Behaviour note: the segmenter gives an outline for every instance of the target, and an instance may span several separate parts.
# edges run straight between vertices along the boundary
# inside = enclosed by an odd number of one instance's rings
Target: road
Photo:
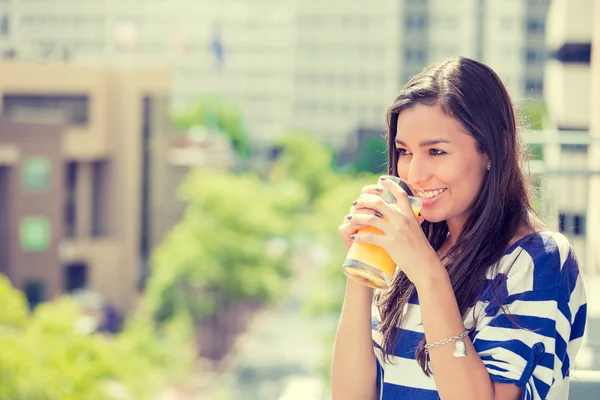
[[[324,259],[317,250],[306,247],[294,257],[293,266],[295,274],[286,298],[282,302],[258,315],[242,338],[238,342],[233,358],[227,371],[216,379],[209,393],[208,399],[213,400],[322,400],[330,398],[325,381],[317,371],[319,364],[323,359],[323,351],[332,351],[322,339],[329,328],[335,321],[317,320],[305,316],[302,311],[309,288]]]

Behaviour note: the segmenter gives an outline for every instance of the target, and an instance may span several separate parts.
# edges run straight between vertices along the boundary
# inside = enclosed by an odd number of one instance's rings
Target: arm
[[[453,356],[454,342],[430,349],[430,359],[434,377],[441,399],[521,399],[521,389],[513,384],[505,384],[492,382],[486,367],[475,350],[469,336],[463,339],[467,347],[467,357],[457,358]],[[440,265],[436,268],[432,268],[433,273],[425,278],[416,286],[418,294],[424,329],[427,342],[431,343],[460,334],[465,330],[456,300],[446,271],[438,260],[434,260]]]
[[[332,370],[332,391],[334,400],[362,400],[375,399],[377,394],[376,385],[376,361],[372,342],[371,323],[371,309],[373,290],[348,279],[347,280],[345,296],[334,347]]]

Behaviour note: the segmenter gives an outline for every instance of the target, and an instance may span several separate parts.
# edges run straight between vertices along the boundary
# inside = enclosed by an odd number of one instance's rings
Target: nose
[[[409,166],[407,177],[408,181],[421,187],[426,187],[425,184],[430,178],[432,174],[431,167],[425,158],[416,156],[413,156]]]

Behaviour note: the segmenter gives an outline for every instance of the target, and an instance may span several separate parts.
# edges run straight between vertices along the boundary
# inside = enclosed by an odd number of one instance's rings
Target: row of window
[[[57,111],[64,114],[65,118],[73,125],[84,125],[88,123],[89,119],[89,99],[87,95],[51,95],[8,93],[3,95],[3,111],[8,114],[18,114],[21,112],[26,112],[33,111],[37,112],[50,111]]]
[[[383,15],[353,15],[349,14],[345,15],[340,15],[331,14],[327,15],[301,15],[297,17],[297,21],[300,28],[315,28],[324,27],[329,28],[333,25],[340,26],[346,28],[366,28],[378,26],[386,22],[386,17]]]
[[[361,105],[345,103],[336,103],[332,102],[326,103],[307,102],[297,101],[294,106],[295,110],[299,112],[316,113],[322,113],[348,115],[356,115],[364,117],[362,118],[375,119],[375,120],[379,119],[383,122],[385,119],[386,111],[384,107],[368,105]]]
[[[323,73],[298,73],[296,76],[296,84],[322,84],[333,85],[338,84],[346,86],[351,85],[375,87],[382,86],[385,82],[384,77],[379,74],[374,74],[370,75],[364,74],[349,75],[341,73],[333,73],[329,74]]]

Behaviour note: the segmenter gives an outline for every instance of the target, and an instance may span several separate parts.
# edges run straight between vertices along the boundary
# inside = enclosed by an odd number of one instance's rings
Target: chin
[[[439,213],[429,212],[425,212],[427,213],[422,213],[419,215],[425,219],[423,220],[425,220],[431,223],[436,223],[441,222],[447,220],[447,216],[445,214]]]

